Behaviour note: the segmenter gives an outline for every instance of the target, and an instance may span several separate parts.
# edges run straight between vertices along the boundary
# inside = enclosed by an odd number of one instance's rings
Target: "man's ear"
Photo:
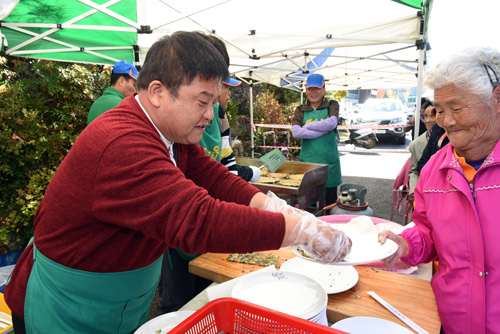
[[[126,83],[126,79],[122,76],[120,76],[117,81],[117,85],[120,86],[122,86]]]
[[[148,94],[150,102],[154,107],[158,108],[160,107],[162,102],[161,101],[164,94],[168,94],[168,90],[162,85],[160,81],[156,80],[154,80],[149,84],[148,89]]]

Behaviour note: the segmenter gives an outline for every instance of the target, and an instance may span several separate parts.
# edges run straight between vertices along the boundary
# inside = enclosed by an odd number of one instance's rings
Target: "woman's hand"
[[[414,193],[413,193],[409,195],[408,196],[408,201],[412,208],[414,207]]]
[[[395,264],[401,257],[407,256],[409,251],[407,241],[402,237],[397,235],[389,230],[385,230],[378,234],[378,239],[379,243],[383,244],[387,239],[394,241],[398,246],[397,252],[381,261],[391,266]]]

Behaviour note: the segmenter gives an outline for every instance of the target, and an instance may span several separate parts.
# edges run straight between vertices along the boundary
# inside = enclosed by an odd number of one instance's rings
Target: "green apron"
[[[302,139],[301,152],[300,150],[299,161],[313,163],[328,164],[328,177],[326,187],[330,188],[338,186],[342,183],[340,162],[335,131],[331,131],[315,139]],[[323,120],[328,118],[328,108],[318,110],[304,111],[303,125],[310,123]]]
[[[219,162],[221,161],[221,146],[222,142],[220,121],[219,116],[219,103],[216,103],[213,108],[213,112],[214,116],[211,125],[206,126],[202,139],[198,144],[203,147],[208,155],[214,159]]]
[[[59,264],[46,257],[33,245],[34,263],[28,283],[25,302],[25,324],[27,333],[91,333],[96,334],[103,333],[132,333],[146,321],[161,273],[162,257],[146,267],[124,272],[99,273],[77,270]]]

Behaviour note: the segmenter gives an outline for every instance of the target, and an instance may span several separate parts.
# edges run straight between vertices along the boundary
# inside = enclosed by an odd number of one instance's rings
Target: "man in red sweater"
[[[229,76],[226,63],[210,43],[196,33],[178,32],[160,39],[151,47],[137,82],[139,93],[125,98],[120,105],[103,114],[86,127],[56,172],[39,207],[34,224],[34,241],[28,245],[17,264],[5,289],[5,298],[13,314],[15,333],[131,333],[146,320],[160,275],[161,258],[167,248],[179,248],[186,253],[229,252],[247,253],[295,245],[299,245],[325,263],[342,259],[350,250],[351,242],[345,234],[324,223],[270,198],[208,156],[198,144],[205,128],[213,117],[212,107],[220,95],[221,79]]]

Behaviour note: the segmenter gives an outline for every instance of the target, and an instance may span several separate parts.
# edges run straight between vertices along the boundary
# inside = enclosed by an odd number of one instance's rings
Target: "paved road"
[[[367,190],[366,200],[369,202],[369,207],[373,209],[376,217],[391,220],[391,213],[393,198],[393,189],[392,185],[396,177],[404,164],[411,154],[406,150],[412,139],[408,133],[405,145],[397,145],[388,140],[380,140],[374,148],[370,150],[358,147],[353,150],[353,145],[343,145],[339,146],[341,164],[343,180],[343,184],[355,184],[365,186]],[[392,221],[403,224],[404,220],[396,211],[393,216]]]

